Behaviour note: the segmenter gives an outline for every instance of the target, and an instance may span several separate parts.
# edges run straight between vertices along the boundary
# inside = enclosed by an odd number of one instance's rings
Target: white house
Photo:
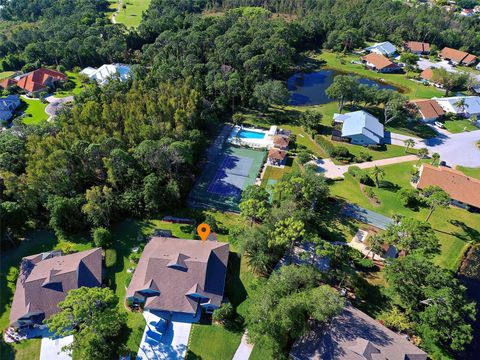
[[[376,145],[382,143],[384,136],[384,127],[377,118],[365,111],[357,111],[344,114],[334,114],[334,119],[335,123],[342,123],[342,137],[349,139],[352,144],[363,145]]]
[[[388,57],[393,56],[396,52],[396,46],[391,43],[387,41],[388,42],[377,43],[365,49],[368,52],[386,56]]]
[[[464,116],[469,117],[473,115],[480,115],[480,96],[454,96],[456,97],[438,98],[433,98],[442,108],[446,113],[451,113]],[[461,101],[464,100],[464,104],[462,107]]]
[[[0,120],[6,121],[10,120],[13,116],[13,113],[20,105],[21,104],[19,96],[15,95],[9,95],[5,97],[0,97]]]
[[[103,85],[107,83],[111,78],[117,78],[121,81],[127,80],[130,76],[131,67],[128,65],[117,63],[115,64],[105,64],[98,68],[88,67],[82,70],[80,73],[87,76],[91,80],[95,80],[99,85]]]

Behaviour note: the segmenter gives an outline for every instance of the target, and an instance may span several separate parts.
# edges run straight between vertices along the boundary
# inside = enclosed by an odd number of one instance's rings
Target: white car
[[[439,128],[444,129],[445,127],[443,123],[438,121],[436,121],[434,122],[435,126],[437,126]]]

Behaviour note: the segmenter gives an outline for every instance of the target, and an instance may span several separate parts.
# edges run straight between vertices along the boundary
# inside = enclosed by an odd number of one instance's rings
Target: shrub
[[[212,320],[216,322],[224,324],[229,321],[233,319],[235,315],[235,311],[230,303],[226,303],[221,305],[218,309],[214,310],[214,311],[212,315]]]
[[[375,193],[371,187],[368,187],[364,189],[366,195],[371,199],[375,199],[377,198]]]
[[[374,182],[373,180],[370,176],[370,175],[364,172],[359,176],[359,181],[360,183],[368,186],[372,186],[376,184]]]
[[[375,266],[375,264],[373,260],[369,258],[361,258],[363,259],[355,260],[354,261],[354,265],[358,268],[367,269],[373,269]]]
[[[382,312],[379,317],[379,320],[387,327],[395,331],[399,332],[403,332],[407,330],[412,328],[412,325],[409,320],[405,313],[401,312],[395,305],[391,310]]]
[[[364,162],[371,161],[373,156],[368,153],[361,151],[355,158],[355,162]]]
[[[111,235],[108,229],[102,228],[104,227],[100,227],[93,230],[93,238],[94,244],[98,247],[106,248],[110,246],[112,241]]]
[[[356,178],[362,175],[364,171],[357,166],[351,166],[348,168],[348,172],[352,177]]]
[[[315,139],[318,144],[325,153],[326,155],[330,157],[334,151],[335,149],[335,147],[332,142],[331,142],[327,139],[321,136],[317,136]]]
[[[297,157],[299,161],[301,164],[305,164],[306,163],[312,159],[312,157],[310,153],[306,151],[302,151],[298,153]]]
[[[381,145],[373,144],[371,144],[367,146],[368,149],[375,150],[379,150],[381,149]]]
[[[133,263],[137,264],[141,256],[140,251],[138,252],[132,252],[129,256],[129,260]]]
[[[346,147],[342,146],[337,146],[331,154],[332,157],[338,160],[343,162],[347,162],[351,161],[352,157],[352,155]]]

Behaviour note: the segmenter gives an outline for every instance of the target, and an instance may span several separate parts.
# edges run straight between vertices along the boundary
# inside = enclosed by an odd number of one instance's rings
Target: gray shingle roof
[[[10,323],[14,324],[17,320],[30,313],[44,314],[46,319],[59,311],[58,303],[66,298],[68,291],[83,286],[89,287],[100,286],[102,281],[102,252],[101,247],[89,250],[62,256],[60,252],[52,252],[33,255],[23,258],[20,267],[20,272],[17,282],[10,315]]]
[[[395,360],[427,360],[427,354],[400,335],[395,333],[361,311],[351,306],[347,306],[341,314],[334,318],[330,324],[322,328],[316,323],[309,332],[295,343],[291,352],[292,358],[296,360],[366,360],[378,360],[382,359]]]
[[[127,290],[126,297],[143,298],[142,291],[148,289],[155,290],[156,294],[145,298],[145,308],[152,310],[158,310],[191,313],[195,314],[199,303],[193,298],[195,294],[208,299],[210,304],[220,306],[223,297],[229,252],[229,244],[212,241],[202,241],[160,237],[153,237],[146,246]],[[153,280],[158,289],[153,289],[147,285]]]

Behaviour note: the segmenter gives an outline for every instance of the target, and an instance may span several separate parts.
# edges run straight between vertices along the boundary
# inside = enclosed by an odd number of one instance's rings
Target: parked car
[[[439,166],[442,166],[446,167],[447,165],[445,161],[440,161]]]
[[[434,121],[436,122],[434,123],[436,127],[437,126],[439,128],[444,129],[445,127],[443,123],[438,121]]]

